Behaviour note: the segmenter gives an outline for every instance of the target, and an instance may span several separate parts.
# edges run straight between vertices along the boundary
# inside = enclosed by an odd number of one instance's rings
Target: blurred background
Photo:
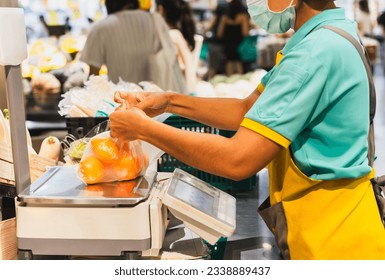
[[[44,139],[48,136],[56,136],[61,142],[70,133],[79,138],[85,135],[98,121],[105,120],[114,108],[113,93],[117,90],[144,90],[149,84],[139,84],[129,77],[112,81],[112,66],[102,65],[95,70],[84,57],[86,43],[93,28],[109,16],[105,0],[0,0],[0,7],[20,7],[24,9],[27,31],[28,57],[21,65],[25,100],[26,126],[31,136],[33,148],[38,152]],[[161,14],[170,29],[170,37],[178,50],[178,61],[188,89],[185,94],[207,97],[229,97],[242,98],[250,94],[256,87],[265,73],[275,65],[276,53],[283,48],[292,35],[292,31],[277,35],[268,34],[252,22],[247,14],[246,1],[240,0],[139,0],[138,10]],[[385,101],[384,56],[385,0],[337,0],[335,4],[345,9],[348,18],[357,22],[359,32],[372,64],[372,68],[377,92],[377,113],[375,121],[377,159],[375,165],[379,174],[385,174]],[[225,189],[237,195],[238,211],[237,232],[229,241],[225,257],[231,259],[275,259],[274,242],[270,233],[256,214],[256,207],[267,195],[266,170],[252,178],[241,187],[228,184]],[[5,86],[3,69],[0,67],[0,110],[6,109]],[[190,38],[183,28],[182,6],[188,9],[190,26]],[[59,160],[65,161],[63,150]],[[194,122],[189,126],[198,126]],[[134,40],[127,38],[134,45]],[[140,26],[129,26],[134,29]],[[171,2],[174,6],[168,7]],[[175,122],[170,125],[179,125]],[[175,30],[181,33],[175,34]]]

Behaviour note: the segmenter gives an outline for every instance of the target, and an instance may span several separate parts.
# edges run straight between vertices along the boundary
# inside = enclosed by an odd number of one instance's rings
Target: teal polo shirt
[[[346,31],[358,39],[356,22],[346,19],[344,9],[337,8],[324,11],[310,19],[291,38],[282,51],[283,57],[277,65],[263,77],[259,88],[263,88],[263,93],[246,115],[241,125],[263,135],[282,146],[290,148],[295,163],[304,174],[314,179],[327,180],[342,178],[357,178],[369,173],[371,169],[367,160],[369,117],[369,84],[364,65],[356,49],[349,41],[332,31],[325,29],[316,29],[324,25],[333,25]]]

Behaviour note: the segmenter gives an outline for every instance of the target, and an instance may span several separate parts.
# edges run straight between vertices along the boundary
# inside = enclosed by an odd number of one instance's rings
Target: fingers
[[[117,138],[117,133],[115,129],[116,118],[115,117],[117,113],[116,112],[112,112],[109,117],[110,123],[110,136],[113,138]]]
[[[122,104],[115,109],[115,111],[124,110],[128,109],[127,108],[126,104],[124,101]]]
[[[117,133],[113,130],[111,128],[110,133],[110,137],[116,139],[117,137]]]
[[[110,137],[114,139],[119,143],[125,140],[121,138],[123,135],[121,125],[119,121],[122,117],[121,113],[116,111],[110,114]]]
[[[143,110],[147,108],[151,102],[151,100],[149,99],[142,98],[142,100],[135,105],[135,107],[140,109]]]
[[[147,96],[147,94],[145,93],[134,93],[117,91],[114,95],[114,101],[122,105],[125,105],[126,108],[129,108],[143,101]]]
[[[139,103],[143,101],[144,99],[145,101],[146,96],[144,94],[138,93],[136,94],[135,95],[136,101]]]
[[[138,133],[140,129],[143,118],[147,117],[145,113],[138,109],[134,107],[130,109],[114,111],[114,112],[110,114],[110,135],[111,137],[119,140],[130,141],[134,140],[138,138]]]
[[[118,91],[116,93],[115,91],[114,97],[114,101],[121,104],[124,103],[125,97],[126,97],[126,93]]]

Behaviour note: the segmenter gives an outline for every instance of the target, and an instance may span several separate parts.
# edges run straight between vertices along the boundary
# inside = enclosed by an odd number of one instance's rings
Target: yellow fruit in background
[[[80,51],[77,45],[77,43],[78,43],[76,39],[72,37],[65,37],[62,41],[60,46],[63,51],[67,53],[72,53]]]
[[[102,177],[103,175],[103,165],[96,157],[92,156],[87,156],[89,157],[83,158],[79,164],[79,175],[87,184],[91,184],[98,183]]]
[[[151,9],[151,4],[152,4],[151,2],[153,1],[149,0],[139,0],[139,3],[140,9],[145,10],[147,11]]]

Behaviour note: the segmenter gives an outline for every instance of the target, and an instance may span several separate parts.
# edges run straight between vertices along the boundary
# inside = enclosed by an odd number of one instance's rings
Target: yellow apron
[[[367,175],[358,179],[323,180],[315,180],[308,177],[299,170],[291,158],[289,149],[283,149],[269,165],[270,201],[264,201],[259,210],[261,215],[275,236],[284,259],[385,259],[385,230],[382,223],[370,180],[374,175],[374,171]]]
[[[269,172],[270,196],[259,208],[259,212],[275,236],[279,248],[284,259],[385,259],[385,230],[379,212],[370,180],[374,175],[374,170],[367,175],[357,179],[317,180],[308,177],[300,171],[292,159],[289,148],[284,148],[268,166]],[[277,65],[282,57],[281,52],[277,56]]]

